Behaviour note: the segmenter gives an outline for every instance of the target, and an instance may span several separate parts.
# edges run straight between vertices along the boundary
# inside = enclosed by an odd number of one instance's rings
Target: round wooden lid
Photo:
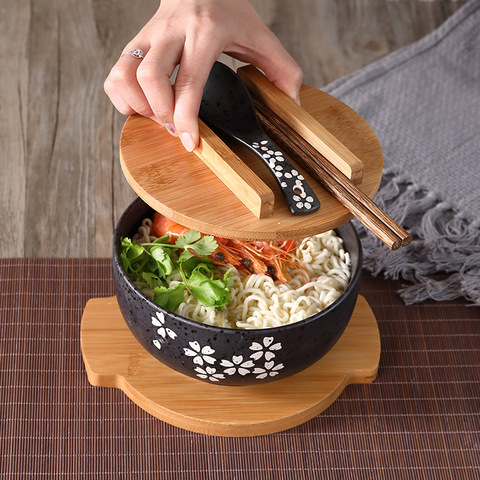
[[[179,139],[171,136],[164,128],[148,118],[134,115],[127,119],[120,139],[120,156],[122,168],[127,180],[136,193],[155,210],[183,225],[201,232],[221,237],[254,240],[277,241],[307,237],[339,226],[352,219],[353,215],[327,192],[323,187],[301,168],[297,167],[315,191],[321,203],[320,211],[304,216],[295,216],[290,213],[276,182],[262,162],[252,153],[237,143],[229,143],[229,147],[271,188],[275,195],[274,213],[271,217],[259,219],[254,216],[195,154],[186,152]],[[383,156],[378,139],[364,119],[352,109],[337,99],[315,88],[303,85],[301,91],[301,103],[304,108],[364,162],[363,182],[358,187],[372,199],[379,187],[383,168]]]

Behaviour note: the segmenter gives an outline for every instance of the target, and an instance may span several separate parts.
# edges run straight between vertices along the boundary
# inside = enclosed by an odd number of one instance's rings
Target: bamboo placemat
[[[2,259],[0,263],[0,479],[113,478],[249,479],[256,478],[304,479],[365,478],[411,479],[436,478],[469,479],[480,478],[480,307],[463,307],[460,302],[426,303],[405,307],[394,292],[400,284],[364,275],[361,293],[367,298],[378,320],[382,341],[382,356],[378,378],[373,384],[348,386],[339,399],[321,415],[301,426],[278,434],[247,438],[221,438],[192,433],[171,426],[150,416],[135,405],[120,390],[92,387],[87,381],[79,346],[79,325],[84,306],[89,298],[113,295],[110,259]]]

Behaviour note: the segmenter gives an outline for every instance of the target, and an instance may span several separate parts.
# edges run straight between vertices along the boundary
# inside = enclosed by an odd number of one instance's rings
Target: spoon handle
[[[312,213],[316,211],[320,208],[320,203],[316,195],[304,178],[296,169],[280,150],[278,146],[265,133],[261,135],[256,135],[255,139],[250,140],[243,139],[244,144],[260,158],[269,169],[274,176],[283,194],[291,213],[295,215],[304,215]]]

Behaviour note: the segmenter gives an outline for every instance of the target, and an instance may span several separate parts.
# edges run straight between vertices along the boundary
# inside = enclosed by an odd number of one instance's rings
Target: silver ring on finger
[[[132,50],[121,55],[122,57],[126,55],[131,55],[136,58],[139,59],[143,59],[144,57],[144,53],[141,49],[137,48],[133,50]]]

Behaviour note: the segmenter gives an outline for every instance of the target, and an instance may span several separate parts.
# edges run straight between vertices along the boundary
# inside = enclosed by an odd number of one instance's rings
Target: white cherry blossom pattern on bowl
[[[210,345],[201,346],[197,341],[189,342],[190,348],[184,348],[185,355],[192,358],[193,363],[204,366],[205,362],[212,366],[218,362],[219,367],[223,367],[222,373],[217,372],[217,368],[195,368],[198,377],[202,379],[208,379],[212,381],[217,381],[226,377],[225,376],[238,374],[242,376],[250,374],[256,375],[256,379],[263,379],[268,376],[272,377],[278,375],[278,371],[284,368],[283,362],[276,364],[272,361],[275,357],[275,351],[279,351],[282,347],[280,342],[275,343],[274,337],[264,337],[261,342],[253,342],[249,348],[252,352],[249,359],[244,358],[243,355],[233,355],[228,359],[220,359],[220,362],[214,355],[215,351]]]
[[[224,373],[228,375],[233,375],[237,373],[243,376],[249,374],[254,366],[254,362],[251,360],[244,360],[243,355],[233,355],[231,360],[223,359],[221,360],[220,365],[227,368],[224,369]]]
[[[184,355],[191,358],[193,363],[197,365],[194,369],[198,378],[214,382],[218,382],[228,376],[238,374],[242,376],[253,374],[260,380],[278,375],[279,371],[284,368],[283,362],[277,364],[272,360],[276,357],[274,352],[278,351],[282,348],[281,343],[274,341],[274,337],[269,336],[263,338],[261,342],[252,342],[249,348],[252,352],[249,359],[241,355],[233,355],[228,359],[219,360],[212,355],[216,352],[211,346],[207,345],[201,346],[198,341],[191,341],[188,343],[189,347],[183,347]],[[161,312],[156,312],[156,316],[151,316],[151,322],[153,326],[158,327],[156,332],[159,338],[153,339],[152,342],[155,347],[160,350],[163,344],[178,337],[175,331],[165,325],[166,323],[165,315]],[[217,363],[218,361],[218,367],[223,367],[223,370],[212,366]]]
[[[282,348],[280,343],[274,343],[274,337],[264,337],[262,343],[253,342],[249,349],[255,352],[249,356],[255,360],[258,360],[264,357],[266,361],[270,361],[271,359],[275,357],[274,351],[278,351]]]
[[[217,382],[224,379],[225,377],[222,373],[217,373],[216,368],[208,366],[206,366],[205,369],[200,367],[197,367],[194,369],[197,375],[200,379],[207,379],[213,382]]]
[[[259,367],[255,368],[253,373],[255,374],[257,379],[262,379],[267,378],[267,376],[273,377],[279,374],[279,370],[283,369],[284,367],[283,363],[277,364],[272,361],[268,362],[265,362],[263,367]]]
[[[165,315],[161,312],[156,312],[156,316],[151,318],[151,323],[156,327],[160,327],[156,330],[160,338],[152,340],[156,348],[161,349],[161,345],[167,341],[168,341],[167,336],[173,340],[178,336],[172,329],[165,327]]]
[[[229,358],[218,359],[214,356],[215,350],[209,345],[202,346],[198,341],[190,341],[187,347],[183,347],[184,356],[191,358],[192,362],[197,365],[194,370],[200,379],[216,382],[222,380],[227,376],[238,374],[242,376],[254,374],[258,380],[278,375],[279,371],[284,368],[283,363],[275,363],[274,359],[277,351],[281,350],[282,346],[280,342],[275,342],[274,337],[266,336],[259,342],[253,342],[248,349],[252,352],[249,359],[241,355],[233,355]],[[165,326],[166,321],[163,313],[157,312],[155,317],[151,317],[151,322],[157,329],[158,338],[152,340],[156,348],[161,349],[162,344],[177,338],[177,334],[170,328]]]
[[[202,348],[198,342],[199,341],[193,341],[188,343],[191,348],[184,348],[185,355],[192,357],[193,363],[200,365],[204,365],[204,363],[213,364],[216,362],[216,359],[210,356],[212,354],[216,352],[211,347],[207,345]]]

